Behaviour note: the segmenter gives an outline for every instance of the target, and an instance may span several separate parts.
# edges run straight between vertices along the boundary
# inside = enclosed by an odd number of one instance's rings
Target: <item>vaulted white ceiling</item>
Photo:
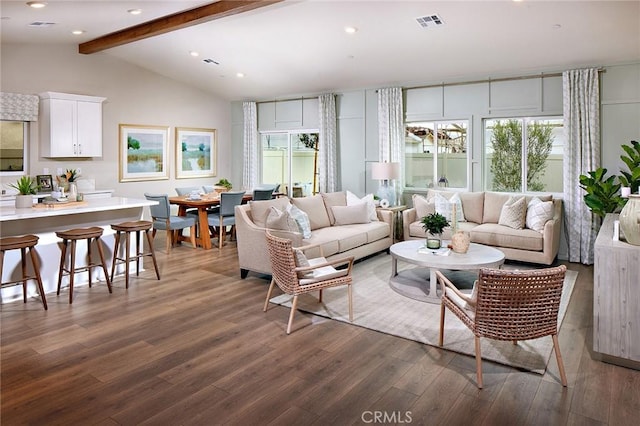
[[[439,1],[308,0],[288,1],[95,53],[116,57],[231,100],[263,100],[326,92],[395,85],[407,86],[562,71],[569,68],[607,65],[640,61],[640,1]],[[2,43],[71,44],[76,45],[129,26],[208,3],[199,1],[78,1],[48,0],[46,8],[36,10],[26,6],[26,1],[2,1],[0,5]],[[444,25],[422,29],[415,18],[433,14],[440,16]],[[51,22],[52,26],[30,27],[32,22]],[[129,15],[127,9],[142,8],[140,16]],[[356,34],[344,33],[345,26],[357,27]],[[80,37],[70,34],[73,29],[86,30]],[[197,51],[201,56],[191,57],[189,51]],[[211,59],[219,63],[204,63],[202,59]],[[237,78],[239,71],[246,76]]]

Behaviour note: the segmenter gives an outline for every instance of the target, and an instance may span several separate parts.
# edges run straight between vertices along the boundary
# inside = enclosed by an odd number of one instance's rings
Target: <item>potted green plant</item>
[[[221,187],[223,187],[228,191],[232,189],[232,185],[230,181],[229,182],[226,178],[222,178],[214,185]]]
[[[14,184],[10,184],[9,186],[19,191],[17,196],[16,194],[15,205],[16,208],[31,208],[33,204],[33,199],[32,195],[36,194],[37,189],[38,187],[35,179],[29,176],[23,176]]]
[[[446,218],[442,215],[438,213],[432,213],[421,218],[422,228],[431,235],[427,237],[427,247],[431,249],[436,249],[440,248],[441,244],[441,235],[443,231],[449,224]]]

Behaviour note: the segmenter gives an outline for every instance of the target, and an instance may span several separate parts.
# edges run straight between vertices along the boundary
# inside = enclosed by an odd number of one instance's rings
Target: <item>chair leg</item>
[[[352,293],[352,284],[348,284],[348,292],[349,312],[349,321],[352,322],[353,322],[353,312]]]
[[[102,241],[100,237],[96,237],[95,240],[97,246],[102,267],[105,277],[105,278],[108,288],[109,293],[112,293],[111,281],[109,275],[107,265],[105,259],[104,252],[102,246]],[[127,272],[127,276],[128,278],[128,274]]]
[[[439,341],[439,346],[443,346],[444,334],[445,311],[445,307],[444,303],[441,303],[440,316],[440,320]]]
[[[23,294],[23,303],[27,303],[27,280],[26,253],[26,249],[27,248],[23,247],[19,250],[21,250],[21,266],[23,281],[22,280]]]
[[[196,239],[196,227],[195,225],[190,228],[190,240],[193,247],[195,249],[197,248]]]
[[[266,298],[263,309],[263,312],[266,312],[268,308],[269,301],[271,297],[272,291],[274,287],[275,283],[275,281],[276,280],[272,279],[270,284]]]
[[[287,327],[287,334],[290,334],[292,326],[293,320],[297,307],[298,296],[296,295],[293,297],[292,304],[289,319]]]
[[[146,230],[145,233],[149,246],[149,248],[153,262],[156,274],[158,280],[160,280],[160,275],[158,266],[153,245],[153,238],[150,234],[150,230]]]
[[[475,342],[476,367],[477,373],[477,385],[479,389],[483,389],[482,368],[481,350],[480,339],[478,336],[474,336]]]
[[[166,249],[167,253],[170,253],[171,249],[172,242],[173,238],[173,231],[171,230],[166,230]]]
[[[567,387],[567,380],[563,362],[560,350],[557,334],[552,335],[554,350],[555,353],[562,384],[565,387]]]
[[[116,231],[114,237],[115,238],[114,245],[114,250],[112,264],[110,279],[113,281],[115,273],[115,269],[117,261],[117,259],[120,249],[120,239],[121,233],[120,231]]]
[[[38,289],[44,309],[48,310],[45,294],[40,273],[40,270],[37,258],[37,253],[34,246],[29,249],[29,253],[31,258],[32,264],[36,278]],[[1,274],[1,266],[0,268],[0,276]]]
[[[66,261],[66,255],[68,240],[63,240],[62,242],[61,253],[61,258],[59,268],[58,282],[57,291],[57,295],[60,295],[62,277],[63,277],[64,268]]]
[[[323,289],[319,289],[318,302],[318,303],[322,303],[323,293]]]

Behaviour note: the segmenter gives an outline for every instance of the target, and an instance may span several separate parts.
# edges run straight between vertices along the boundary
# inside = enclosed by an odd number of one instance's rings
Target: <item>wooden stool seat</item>
[[[160,275],[153,247],[153,240],[150,234],[153,223],[149,221],[130,221],[117,224],[112,224],[111,228],[116,231],[115,238],[114,254],[111,272],[111,281],[113,281],[117,263],[125,263],[125,280],[127,290],[129,286],[129,269],[131,258],[135,259],[136,265],[136,276],[139,276],[139,262],[141,257],[148,256],[152,257],[157,279],[160,280]],[[130,234],[136,232],[136,254],[131,257],[130,248]],[[118,255],[120,249],[121,233],[125,232],[125,252],[124,257]],[[140,239],[140,232],[144,230],[148,246],[148,251],[144,252]]]
[[[103,233],[103,229],[99,227],[90,227],[88,228],[79,228],[56,232],[56,235],[63,240],[58,281],[57,294],[60,294],[62,278],[65,274],[69,276],[69,303],[73,303],[73,286],[75,273],[87,271],[89,279],[89,288],[92,284],[92,268],[102,266],[109,292],[112,293],[111,283],[103,250],[101,237]],[[87,239],[87,265],[79,267],[75,267],[76,241]],[[91,245],[93,239],[98,249],[100,258],[100,262],[93,262],[91,256]],[[70,263],[69,267],[65,267],[67,249],[69,242],[71,242]]]
[[[6,284],[14,284],[22,282],[23,290],[23,300],[25,304],[27,300],[27,280],[31,279],[35,279],[44,309],[47,310],[48,308],[41,278],[35,247],[40,237],[33,235],[0,238],[0,279],[1,281],[3,271],[5,251],[21,249],[21,259],[22,279],[18,280],[8,281],[0,283],[0,287]],[[29,248],[29,253],[34,273],[33,275],[27,275],[26,258],[26,249]]]

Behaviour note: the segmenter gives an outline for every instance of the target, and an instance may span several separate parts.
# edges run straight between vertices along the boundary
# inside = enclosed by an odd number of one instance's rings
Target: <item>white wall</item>
[[[103,107],[103,157],[87,159],[54,159],[42,158],[39,153],[38,142],[39,135],[37,123],[31,126],[29,165],[29,175],[41,174],[46,166],[54,175],[57,168],[82,168],[82,177],[95,179],[96,187],[100,189],[115,189],[114,195],[142,198],[144,192],[175,194],[174,188],[180,186],[196,186],[212,183],[221,177],[230,177],[233,170],[231,136],[231,107],[229,102],[183,84],[103,54],[84,55],[78,54],[76,46],[60,46],[10,45],[2,44],[1,57],[0,87],[2,91],[29,94],[51,91],[107,97]],[[170,178],[167,180],[119,183],[118,142],[118,124],[158,125],[170,127],[169,150],[169,166]],[[188,127],[217,129],[218,145],[217,178],[175,179],[175,127]],[[15,182],[15,178],[3,177],[0,181],[4,185]],[[241,169],[241,156],[238,160]]]

